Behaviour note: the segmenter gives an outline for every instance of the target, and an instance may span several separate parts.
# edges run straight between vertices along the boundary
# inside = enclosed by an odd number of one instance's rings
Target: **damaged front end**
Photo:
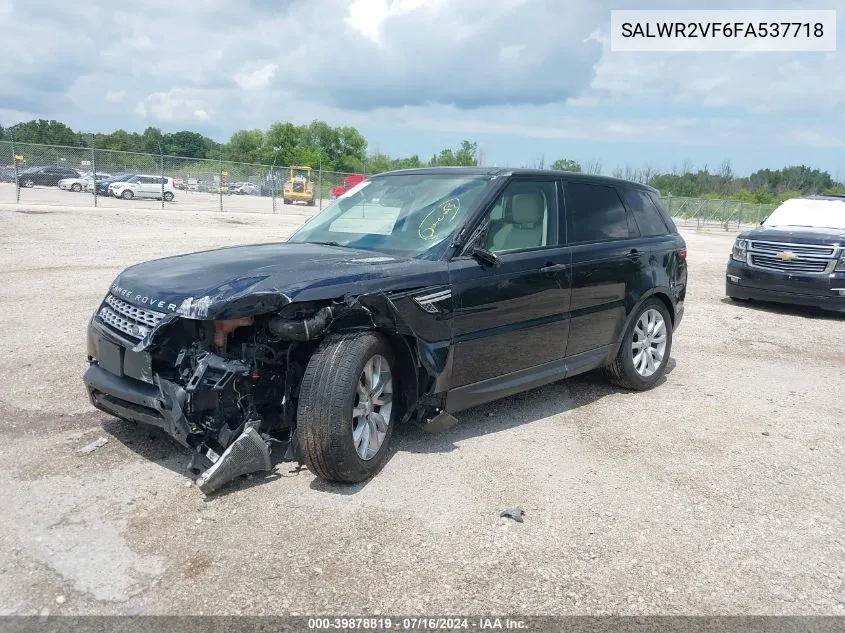
[[[246,305],[209,310],[206,304],[201,312],[164,314],[128,303],[110,293],[90,322],[88,333],[88,368],[83,378],[93,406],[122,419],[158,426],[194,453],[189,467],[199,488],[208,495],[242,474],[272,470],[271,450],[277,449],[283,461],[301,461],[295,422],[299,382],[312,353],[332,324],[374,326],[368,310],[353,299],[293,304],[283,295],[261,305],[274,311],[243,316]]]

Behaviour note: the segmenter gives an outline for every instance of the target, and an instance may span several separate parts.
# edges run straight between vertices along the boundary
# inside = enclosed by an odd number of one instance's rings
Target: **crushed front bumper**
[[[120,377],[102,368],[95,360],[85,372],[83,379],[92,405],[98,409],[118,418],[159,427],[185,447],[195,449],[197,444],[189,441],[194,434],[183,412],[186,396],[184,389],[174,383],[159,379],[157,385],[148,384],[131,378]]]

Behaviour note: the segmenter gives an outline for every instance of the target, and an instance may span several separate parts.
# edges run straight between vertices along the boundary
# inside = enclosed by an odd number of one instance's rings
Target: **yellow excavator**
[[[292,204],[296,202],[304,202],[309,206],[315,206],[315,199],[314,184],[311,176],[312,168],[305,166],[291,166],[289,169],[289,179],[284,183],[283,190],[283,200],[285,204]]]

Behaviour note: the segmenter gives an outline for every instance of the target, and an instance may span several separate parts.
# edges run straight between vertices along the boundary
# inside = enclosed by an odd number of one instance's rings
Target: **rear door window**
[[[570,244],[627,239],[632,237],[627,211],[615,188],[605,185],[580,182],[565,182],[565,195],[568,235]]]
[[[623,196],[626,204],[633,214],[636,223],[642,236],[647,237],[665,235],[669,232],[666,223],[647,192],[639,189],[628,188],[623,190]]]

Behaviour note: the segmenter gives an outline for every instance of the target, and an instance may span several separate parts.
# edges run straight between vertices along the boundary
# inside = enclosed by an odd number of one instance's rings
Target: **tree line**
[[[165,134],[157,127],[148,127],[141,133],[119,130],[109,133],[85,133],[75,131],[60,121],[38,119],[14,126],[14,137],[18,142],[90,148],[92,140],[97,149],[153,154],[280,166],[305,165],[330,171],[371,174],[397,169],[433,166],[483,166],[484,158],[476,142],[465,140],[456,148],[445,148],[428,159],[420,156],[394,157],[378,151],[369,151],[368,142],[356,128],[347,126],[334,127],[318,119],[303,125],[277,121],[267,129],[237,130],[225,144],[188,130]],[[845,193],[845,186],[827,172],[802,165],[758,170],[745,178],[735,175],[728,160],[712,170],[706,165],[696,169],[689,160],[664,172],[647,164],[640,167],[625,166],[612,169],[609,175],[652,185],[663,195],[728,199],[764,203],[775,203],[799,195]],[[602,161],[592,160],[585,163],[562,157],[549,165],[550,169],[596,174],[603,174]],[[11,140],[13,131],[0,125],[0,140]],[[545,169],[545,159],[541,158],[526,166]]]
[[[235,131],[227,143],[220,143],[198,133],[186,130],[173,133],[164,133],[157,127],[148,127],[141,133],[119,130],[109,133],[85,133],[75,131],[60,121],[39,119],[19,124],[12,129],[0,127],[0,140],[12,140],[13,132],[16,142],[90,148],[92,140],[96,149],[207,159],[280,166],[300,165],[332,171],[372,174],[393,169],[432,166],[468,166],[477,164],[479,155],[476,143],[464,140],[458,148],[446,148],[427,159],[417,155],[401,158],[392,157],[379,152],[368,152],[368,142],[356,128],[347,126],[333,127],[319,119],[304,125],[281,122],[274,123],[265,131],[257,129]]]

